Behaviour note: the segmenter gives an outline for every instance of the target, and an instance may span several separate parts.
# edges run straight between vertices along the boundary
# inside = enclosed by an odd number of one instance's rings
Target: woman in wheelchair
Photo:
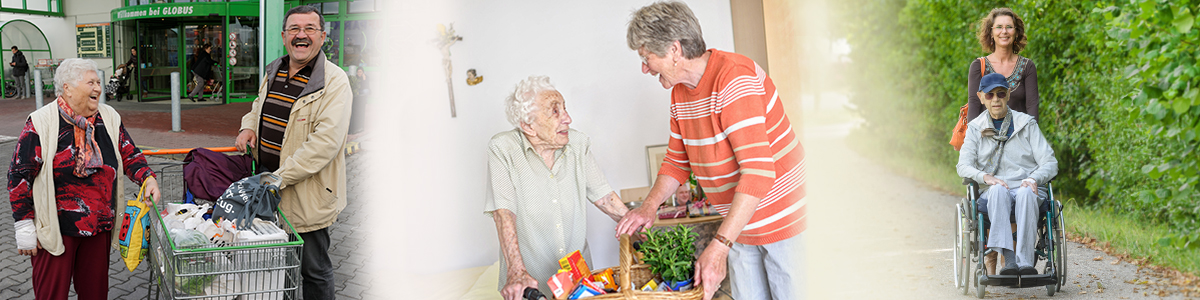
[[[987,247],[1003,255],[1006,262],[999,275],[1034,275],[1039,272],[1033,267],[1036,262],[1034,250],[1038,237],[1037,230],[1038,210],[1047,193],[1043,185],[1057,174],[1057,161],[1050,146],[1041,132],[1034,118],[1027,114],[1011,110],[1008,106],[1009,88],[1004,76],[995,72],[983,77],[979,84],[978,95],[987,110],[987,114],[981,114],[970,122],[957,165],[957,175],[988,185],[981,194],[979,207],[986,207],[991,223],[987,241]],[[1012,228],[1009,223],[1016,223],[1016,239],[1014,245]]]

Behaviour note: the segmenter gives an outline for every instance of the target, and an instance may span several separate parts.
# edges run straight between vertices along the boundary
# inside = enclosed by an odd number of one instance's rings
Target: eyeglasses
[[[306,27],[302,29],[300,27],[291,27],[284,30],[290,35],[296,35],[303,30],[304,33],[308,35],[314,35],[318,32],[322,32],[322,29],[320,29],[312,27]]]
[[[1003,25],[998,25],[994,27],[993,28],[993,29],[998,30],[1007,30],[1005,31],[1013,30],[1015,27],[1011,25],[1001,26]]]
[[[1007,97],[1008,93],[1007,91],[999,91],[995,92],[992,92],[984,93],[985,99],[988,100],[992,100],[996,98],[998,98],[1002,99]]]

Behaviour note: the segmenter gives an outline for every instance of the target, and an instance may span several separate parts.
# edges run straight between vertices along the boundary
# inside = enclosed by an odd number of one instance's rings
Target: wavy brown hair
[[[1022,19],[1015,14],[1010,8],[996,8],[988,12],[990,13],[979,21],[979,27],[977,33],[977,38],[984,51],[991,53],[995,51],[995,42],[992,38],[992,32],[996,18],[1000,16],[1010,16],[1014,21],[1015,32],[1012,48],[1013,53],[1018,53],[1027,46],[1027,38],[1025,34],[1025,25]]]

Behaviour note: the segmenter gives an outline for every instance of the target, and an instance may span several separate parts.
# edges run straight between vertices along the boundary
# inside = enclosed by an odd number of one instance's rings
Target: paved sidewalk
[[[170,115],[153,104],[132,105],[125,103],[111,103],[119,110],[130,134],[138,145],[162,148],[179,148],[201,146],[231,146],[241,115],[250,109],[248,103],[217,105],[196,105],[184,112],[184,133],[169,133]],[[365,228],[361,228],[368,213],[364,207],[364,186],[359,184],[365,176],[364,155],[360,153],[347,157],[348,191],[347,207],[339,216],[337,223],[330,227],[331,241],[330,253],[335,269],[337,295],[339,299],[379,298],[366,291],[372,286],[371,274],[366,266],[371,253]],[[33,299],[30,261],[27,256],[16,255],[13,222],[7,189],[0,196],[0,237],[0,263],[0,299]],[[127,271],[115,248],[110,257],[110,299],[146,299],[149,292],[150,263],[144,260],[134,272]],[[33,110],[33,99],[2,99],[0,104],[0,169],[5,174],[3,182],[7,185],[7,172],[16,142],[3,140],[3,136],[17,136],[27,114]],[[127,198],[132,199],[136,194],[127,193]],[[127,191],[135,189],[128,182]],[[151,159],[161,161],[162,157]]]

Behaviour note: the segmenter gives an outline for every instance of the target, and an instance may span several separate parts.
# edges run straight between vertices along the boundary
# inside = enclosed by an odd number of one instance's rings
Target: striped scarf
[[[99,146],[94,138],[96,114],[89,117],[77,115],[64,99],[60,97],[55,101],[58,105],[60,116],[65,120],[74,125],[74,145],[76,149],[73,158],[75,162],[74,175],[81,178],[86,177],[96,172],[103,164]]]

